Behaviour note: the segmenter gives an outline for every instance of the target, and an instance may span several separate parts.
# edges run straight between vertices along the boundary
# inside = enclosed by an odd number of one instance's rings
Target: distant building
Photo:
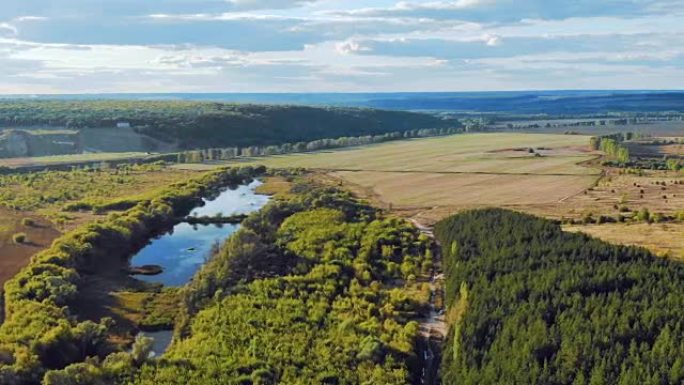
[[[128,122],[117,122],[116,127],[119,128],[131,128],[131,124]]]

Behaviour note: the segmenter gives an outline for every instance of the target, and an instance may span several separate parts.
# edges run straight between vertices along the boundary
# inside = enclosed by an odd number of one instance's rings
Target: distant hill
[[[365,107],[398,110],[423,110],[459,112],[558,115],[597,114],[612,112],[641,112],[684,111],[684,91],[614,90],[570,90],[568,91],[519,91],[485,92],[409,92],[387,93],[176,93],[154,94],[103,94],[22,96],[41,99],[56,100],[71,98],[86,100],[98,99],[129,100],[174,100],[231,102],[265,104],[291,104],[317,106]]]
[[[175,144],[179,148],[196,148],[265,145],[349,136],[376,135],[390,132],[458,126],[458,122],[426,114],[400,111],[390,111],[362,108],[317,107],[283,105],[259,105],[185,101],[99,100],[25,100],[0,100],[0,126],[13,127],[54,127],[76,129],[86,132],[91,129],[107,128],[127,132],[131,130],[163,142]]]

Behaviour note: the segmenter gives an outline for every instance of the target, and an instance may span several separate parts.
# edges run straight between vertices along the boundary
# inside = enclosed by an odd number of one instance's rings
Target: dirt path
[[[441,360],[441,346],[446,336],[447,328],[443,309],[439,309],[438,304],[443,304],[443,276],[441,268],[441,257],[440,249],[438,246],[433,254],[433,270],[431,275],[429,284],[431,293],[429,311],[423,318],[420,323],[420,333],[424,340],[422,346],[422,356],[423,364],[420,384],[427,385],[435,385],[440,384],[439,372],[439,368]],[[409,220],[418,228],[420,232],[434,239],[434,234],[431,228],[424,225],[414,219]]]

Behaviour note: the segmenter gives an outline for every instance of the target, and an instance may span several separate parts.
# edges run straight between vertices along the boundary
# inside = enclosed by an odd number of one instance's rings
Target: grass
[[[516,205],[527,205],[557,202],[570,195],[580,193],[597,178],[591,176],[521,175],[463,174],[455,175],[432,173],[423,173],[409,174],[393,172],[353,172],[345,171],[331,173],[348,182],[369,188],[386,204],[391,204],[396,207],[431,207],[436,205],[443,206],[475,207],[493,205],[497,206]]]
[[[0,159],[0,167],[7,167],[12,168],[49,165],[85,162],[110,161],[137,158],[143,158],[150,154],[143,152],[108,152],[106,153],[96,153],[65,155],[60,155],[37,157],[14,158]]]
[[[672,258],[677,260],[684,261],[684,223],[656,223],[652,224],[644,223],[632,223],[628,224],[577,225],[569,226],[563,226],[566,231],[580,231],[609,242],[621,244],[642,246],[647,248],[659,255],[668,255]]]
[[[129,292],[125,291],[111,293],[116,298],[115,305],[109,308],[113,314],[126,319],[144,330],[151,331],[163,329],[167,330],[173,328],[174,322],[178,312],[180,299],[178,296],[178,290],[174,288],[168,288],[158,293],[154,292]]]
[[[291,191],[293,184],[292,182],[283,177],[277,177],[267,177],[262,179],[264,183],[256,188],[256,192],[259,194],[269,195],[277,199],[285,199],[291,195]]]
[[[35,217],[30,218],[33,223],[33,226],[25,226],[21,223],[26,219],[26,213],[17,212],[0,207],[0,290],[5,281],[10,278],[29,262],[30,256],[45,247],[49,246],[52,242],[60,233],[51,226],[49,222],[41,218]],[[25,233],[26,239],[31,243],[15,243],[13,236],[18,232]]]
[[[66,204],[86,200],[91,203],[98,204],[124,198],[131,199],[141,198],[153,191],[186,177],[189,173],[156,165],[144,165],[142,166],[129,166],[121,168],[101,171],[96,170],[54,171],[20,174],[0,175],[0,205],[9,208],[24,211],[47,210],[51,212],[60,211]]]

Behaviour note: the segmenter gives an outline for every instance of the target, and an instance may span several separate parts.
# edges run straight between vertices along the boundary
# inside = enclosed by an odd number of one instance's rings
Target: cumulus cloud
[[[16,36],[18,33],[18,29],[10,23],[6,23],[2,22],[4,23],[0,23],[0,36],[6,35],[9,36]]]
[[[502,39],[499,35],[486,34],[483,38],[484,41],[487,46],[491,46],[492,47],[497,46],[501,44]]]
[[[372,50],[368,47],[362,46],[358,41],[352,40],[341,42],[336,44],[336,49],[338,53],[345,54],[350,54],[362,52],[368,52]]]
[[[684,88],[684,0],[405,0],[401,1],[295,0],[60,0],[59,8],[47,0],[22,0],[0,9],[0,65],[13,69],[0,71],[0,86],[3,90],[16,89],[34,90],[134,91],[143,84],[146,90],[239,91],[330,91],[447,90],[535,88],[571,88],[586,85],[644,88],[638,79],[629,80],[629,73],[648,73],[649,87]],[[572,76],[577,80],[571,84],[561,80]]]
[[[292,8],[308,4],[314,3],[319,0],[228,0],[228,3],[239,9],[248,9],[252,10],[257,9],[281,9]]]

